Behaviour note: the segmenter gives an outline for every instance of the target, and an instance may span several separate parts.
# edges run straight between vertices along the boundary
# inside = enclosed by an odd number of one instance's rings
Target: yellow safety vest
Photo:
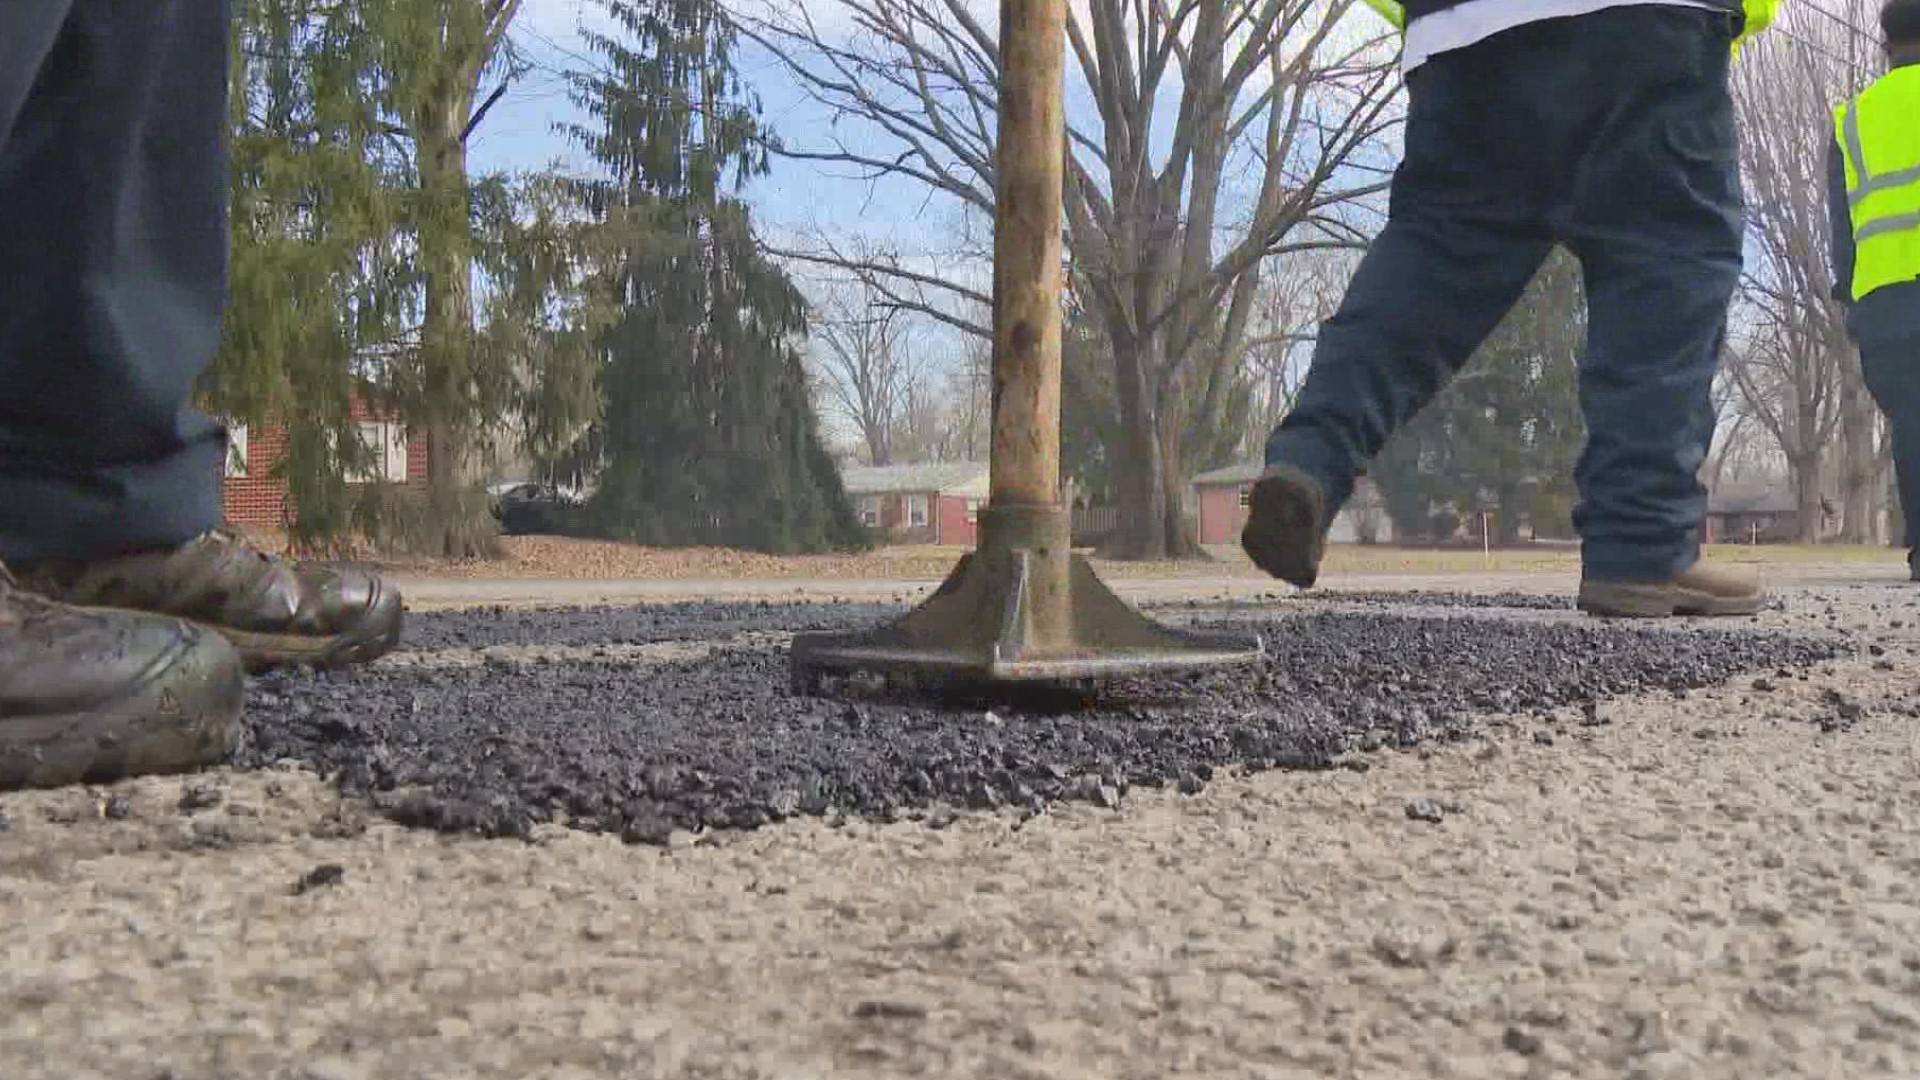
[[[1745,41],[1771,25],[1783,0],[1744,0],[1745,18],[1744,30],[1734,46],[1736,52]],[[1363,0],[1366,4],[1399,29],[1404,30],[1406,22],[1405,6],[1398,0]]]
[[[1849,205],[1856,249],[1856,261],[1852,291],[1855,301],[1884,286],[1920,279],[1920,64],[1895,68],[1858,98],[1836,109],[1836,133],[1845,158]]]

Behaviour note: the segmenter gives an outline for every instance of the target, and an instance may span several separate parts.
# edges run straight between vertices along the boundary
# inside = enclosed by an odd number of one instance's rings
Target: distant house
[[[287,448],[287,430],[282,424],[268,423],[253,427],[242,424],[229,424],[229,451],[223,474],[223,507],[228,524],[277,529],[292,521],[295,511],[286,480],[277,474]],[[371,450],[372,464],[364,475],[349,478],[350,484],[385,483],[424,486],[429,477],[428,441],[409,429],[400,419],[373,406],[357,394],[352,404],[352,418],[364,446]]]
[[[1227,546],[1237,544],[1247,519],[1252,488],[1264,468],[1260,462],[1247,462],[1201,474],[1192,480],[1198,517],[1199,543],[1210,546]],[[1335,518],[1327,539],[1336,543],[1387,543],[1392,541],[1392,526],[1377,488],[1370,479],[1363,477],[1357,481],[1352,498]]]
[[[885,466],[848,466],[842,469],[844,485],[864,523],[897,542],[970,546],[976,543],[979,508],[986,502],[989,490],[989,469],[986,464],[966,462]]]
[[[1794,493],[1785,487],[1765,484],[1723,484],[1710,491],[1703,538],[1706,543],[1791,543],[1799,538],[1799,507]]]

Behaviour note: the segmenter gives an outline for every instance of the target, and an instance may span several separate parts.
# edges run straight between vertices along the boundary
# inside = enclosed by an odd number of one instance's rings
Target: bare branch
[[[1069,12],[1070,98],[1066,144],[1066,239],[1076,292],[1110,354],[1124,445],[1106,448],[1131,488],[1129,516],[1140,518],[1144,550],[1163,548],[1180,528],[1178,514],[1164,510],[1195,463],[1186,460],[1182,432],[1219,426],[1231,391],[1243,375],[1263,264],[1273,254],[1342,250],[1362,240],[1361,207],[1385,189],[1383,137],[1397,121],[1395,57],[1370,24],[1343,20],[1354,0],[1083,0]],[[786,151],[795,158],[844,165],[869,181],[906,180],[982,219],[993,213],[995,116],[1000,93],[997,44],[978,0],[743,0],[753,8],[735,22],[851,130]],[[984,335],[983,319],[954,311],[987,309],[987,298],[946,270],[908,268],[897,259],[794,252],[787,255],[840,268],[872,286],[875,300]]]

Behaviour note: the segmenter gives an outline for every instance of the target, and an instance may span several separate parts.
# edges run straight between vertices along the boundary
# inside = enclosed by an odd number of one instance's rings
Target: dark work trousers
[[[1590,439],[1576,467],[1584,567],[1595,578],[1659,581],[1695,562],[1706,494],[1696,477],[1715,428],[1710,389],[1741,264],[1743,208],[1737,172],[1737,139],[1728,76],[1735,17],[1714,11],[1656,6],[1630,6],[1526,25],[1435,58],[1410,72],[1404,159],[1393,180],[1389,222],[1360,265],[1338,312],[1325,325],[1297,406],[1268,441],[1267,461],[1291,463],[1323,483],[1335,508],[1349,496],[1354,478],[1394,432],[1431,401],[1515,304],[1555,243],[1564,243],[1583,263],[1591,324],[1578,384]]]
[[[1858,341],[1865,383],[1887,420],[1891,434],[1896,479],[1904,522],[1910,565],[1920,550],[1920,282],[1887,287],[1867,296],[1855,307],[1850,320]]]
[[[224,0],[0,0],[0,559],[89,558],[180,543],[218,523],[224,432],[187,408],[193,385],[217,346],[226,272],[228,3]]]

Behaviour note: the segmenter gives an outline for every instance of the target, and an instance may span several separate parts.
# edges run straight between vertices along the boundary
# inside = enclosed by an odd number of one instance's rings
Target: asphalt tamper
[[[996,193],[992,431],[989,504],[981,511],[978,543],[927,601],[893,623],[851,634],[801,634],[793,640],[790,663],[795,689],[812,693],[834,674],[874,673],[973,685],[1057,683],[1175,673],[1252,662],[1262,653],[1257,640],[1172,629],[1148,619],[1111,591],[1071,547],[1070,516],[1060,494],[1061,305],[1064,261],[1062,238],[1064,142],[1063,92],[1066,0],[1002,0],[1000,20],[1002,73]]]

